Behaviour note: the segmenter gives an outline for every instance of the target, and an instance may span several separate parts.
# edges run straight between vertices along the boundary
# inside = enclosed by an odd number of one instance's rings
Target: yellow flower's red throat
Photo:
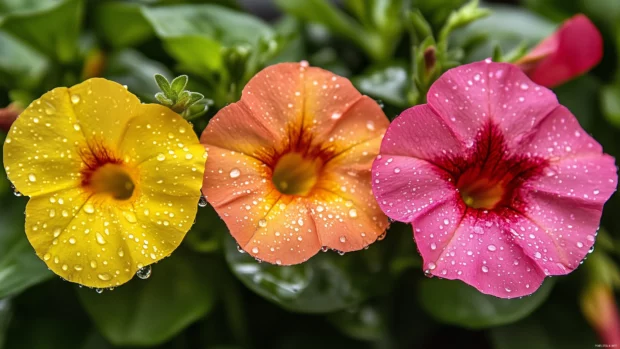
[[[121,201],[130,199],[133,195],[136,187],[135,182],[131,172],[116,155],[115,156],[104,144],[98,143],[95,145],[90,145],[87,149],[80,152],[83,161],[86,166],[81,173],[82,179],[82,187],[92,194],[104,196]]]
[[[274,168],[272,178],[273,183],[280,193],[288,195],[307,196],[313,189],[319,178],[320,170],[323,164],[319,157],[310,158],[304,156],[300,153],[292,152],[284,155],[279,159]]]

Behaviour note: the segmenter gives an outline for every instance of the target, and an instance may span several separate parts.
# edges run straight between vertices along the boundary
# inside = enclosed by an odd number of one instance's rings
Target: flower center
[[[117,200],[126,200],[132,197],[135,187],[135,185],[130,175],[122,165],[112,163],[108,163],[98,167],[91,175],[87,186],[96,194],[106,194]]]
[[[505,189],[501,182],[489,180],[490,179],[482,178],[476,179],[472,181],[466,181],[464,175],[459,181],[457,185],[462,198],[467,206],[478,209],[494,209],[498,203],[499,204],[504,196]]]
[[[281,194],[304,196],[308,195],[317,182],[322,164],[321,160],[305,158],[302,154],[293,152],[284,155],[279,159],[274,168],[272,179],[273,183],[277,189]]]

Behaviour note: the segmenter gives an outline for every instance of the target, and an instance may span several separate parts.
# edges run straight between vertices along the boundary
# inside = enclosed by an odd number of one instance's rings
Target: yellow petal
[[[73,111],[68,88],[58,88],[44,94],[40,99],[33,102],[17,119],[13,124],[6,138],[3,151],[4,155],[4,165],[7,175],[18,191],[28,196],[40,195],[79,185],[82,163],[78,150],[86,145],[83,135]]]
[[[108,79],[94,78],[69,88],[70,101],[78,120],[79,125],[90,144],[95,142],[114,148],[122,138],[127,123],[141,106],[139,99],[121,85]]]
[[[102,209],[92,197],[81,189],[76,188],[30,198],[26,210],[26,234],[39,257],[43,259],[49,268],[64,279],[91,287],[113,287],[124,283],[132,278],[138,268],[129,253],[129,236],[118,223],[121,219],[111,209]],[[139,239],[146,239],[141,235]]]

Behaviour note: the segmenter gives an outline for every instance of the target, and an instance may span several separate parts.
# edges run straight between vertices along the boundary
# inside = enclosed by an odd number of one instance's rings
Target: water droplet
[[[326,252],[330,249],[326,246],[322,246],[321,249],[322,252]]]
[[[482,266],[481,268],[482,272],[487,273],[489,270],[487,266]]]
[[[352,208],[349,211],[349,215],[352,219],[353,218],[357,217],[357,213],[356,209]]]
[[[379,241],[383,240],[386,236],[387,232],[383,232],[382,234],[377,237],[377,241]]]
[[[103,281],[107,281],[111,280],[111,276],[107,273],[100,273],[99,275],[98,273],[98,278]]]
[[[88,203],[84,205],[84,211],[87,213],[91,214],[95,212],[95,209],[93,205],[89,203]]]
[[[12,191],[13,189],[13,194],[17,197],[21,197],[22,195],[15,187],[12,183],[11,186]]]
[[[431,243],[430,247],[431,249],[432,250],[436,250],[437,247],[435,243]]]
[[[79,124],[75,123],[73,126],[74,130],[76,131],[80,131],[81,128]]]
[[[339,119],[341,116],[341,114],[336,112],[334,112],[331,116],[332,119],[335,120]]]
[[[496,251],[496,246],[491,244],[492,245],[488,245],[488,247],[487,247],[489,251],[494,252],[492,251]]]
[[[150,265],[148,265],[137,270],[136,275],[137,276],[141,279],[147,279],[151,276],[152,272],[152,266]]]
[[[346,238],[345,236],[341,236],[339,239],[341,243],[345,243],[346,242]]]
[[[123,211],[123,215],[128,222],[132,223],[136,223],[137,221],[137,219],[135,215],[131,212],[127,211]]]
[[[399,168],[394,168],[393,172],[396,174],[400,173],[401,171],[401,169]]]
[[[260,250],[256,247],[253,247],[252,249],[252,253],[257,254],[259,251]]]
[[[28,178],[30,182],[36,182],[36,177],[35,175],[31,173],[31,174],[28,175]]]
[[[237,178],[239,177],[241,173],[239,169],[238,168],[234,168],[230,171],[229,176],[230,174],[230,178]]]
[[[69,243],[73,245],[74,244],[76,243],[76,239],[73,237],[72,236],[69,240]]]
[[[536,252],[535,254],[535,258],[540,259],[542,257],[540,252]]]
[[[167,158],[166,157],[163,153],[159,153],[156,158],[157,158],[158,161],[163,161]]]
[[[199,198],[198,206],[202,208],[206,207],[208,203],[205,197],[203,196],[205,195],[201,195],[200,200]]]
[[[582,242],[577,242],[576,244],[578,248],[582,248],[584,246]]]
[[[100,288],[96,288],[95,291],[96,293],[100,294],[104,292],[104,289]]]
[[[267,226],[267,221],[265,219],[261,219],[258,221],[258,225],[263,228]]]
[[[237,244],[237,246],[236,246],[239,253],[243,253],[242,254],[246,252],[241,248],[241,246]]]
[[[432,262],[428,263],[428,269],[430,270],[434,270],[436,268],[436,264]]]
[[[79,95],[75,94],[71,96],[71,101],[74,105],[75,104],[79,103],[81,99]]]
[[[275,261],[276,265],[281,265],[282,263],[280,259],[278,259]]]
[[[97,232],[96,235],[96,239],[99,244],[104,245],[106,242],[104,238],[101,234]]]

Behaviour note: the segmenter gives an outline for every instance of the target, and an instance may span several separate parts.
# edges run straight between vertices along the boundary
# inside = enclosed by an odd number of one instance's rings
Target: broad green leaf
[[[371,246],[368,250],[351,253],[341,256],[332,251],[320,252],[305,263],[292,266],[279,266],[266,263],[259,263],[246,253],[240,253],[237,249],[235,241],[228,236],[225,245],[225,253],[228,264],[234,274],[251,290],[284,308],[292,311],[310,313],[326,313],[344,309],[359,304],[370,296],[377,294],[379,290],[387,292],[390,286],[389,273],[382,262],[384,251],[376,246]]]
[[[391,55],[391,51],[383,48],[390,47],[396,42],[383,42],[377,32],[370,31],[340,10],[328,0],[275,0],[276,4],[285,12],[310,23],[319,24],[325,27],[331,32],[354,42],[368,53],[373,59],[381,61]]]
[[[558,288],[558,292],[553,292],[552,301],[548,301],[533,314],[515,323],[494,328],[489,331],[489,338],[494,349],[573,349],[592,348],[599,342],[590,326],[586,323],[577,306],[574,294],[568,290]],[[558,284],[558,287],[572,287],[567,284]]]
[[[492,56],[494,47],[499,44],[503,52],[508,52],[523,43],[532,46],[540,41],[553,32],[557,28],[555,24],[527,10],[517,7],[503,5],[505,6],[489,6],[488,8],[492,11],[491,15],[483,19],[479,20],[456,32],[452,36],[453,47],[461,47],[468,44],[469,41],[479,39],[481,36],[487,39],[483,44],[474,46],[472,51],[468,54],[467,61],[478,61]]]
[[[0,84],[10,88],[22,88],[26,89],[36,87],[42,80],[49,66],[48,60],[38,52],[21,43],[16,39],[6,33],[0,32]]]
[[[328,315],[328,321],[346,335],[356,339],[368,341],[378,341],[384,336],[387,330],[387,326],[385,317],[386,315],[380,307],[370,304],[365,304],[358,307],[341,311]]]
[[[473,329],[477,329],[497,326],[514,322],[527,316],[537,308],[545,301],[553,286],[554,280],[548,278],[534,294],[526,297],[511,299],[503,299],[484,294],[472,287],[460,281],[454,280],[445,280],[434,278],[421,281],[418,295],[420,304],[429,314],[441,322]]]
[[[3,17],[8,15],[15,14],[20,14],[35,13],[47,9],[51,8],[57,5],[60,0],[4,0],[0,2],[0,22],[2,21]]]
[[[141,10],[157,34],[163,41],[168,51],[184,68],[193,72],[205,74],[205,71],[221,69],[223,63],[222,48],[246,45],[255,49],[261,39],[273,36],[273,30],[265,23],[253,16],[215,5],[184,5],[150,8],[145,7]]]
[[[0,299],[17,294],[29,287],[44,281],[53,275],[47,268],[43,261],[38,258],[28,241],[24,232],[24,217],[25,205],[27,198],[19,197],[15,197],[10,194],[7,196],[2,196],[3,206],[0,210],[0,222],[2,222],[2,229],[0,229]]]
[[[356,77],[352,80],[355,86],[363,93],[392,105],[403,108],[409,106],[407,99],[407,95],[409,88],[410,77],[404,64],[395,64],[383,67],[372,68],[360,76]]]
[[[55,2],[54,6],[48,6],[35,11],[11,13],[0,20],[0,28],[23,41],[40,52],[62,63],[70,63],[75,59],[78,52],[78,39],[82,20],[83,0],[61,0]]]
[[[132,46],[140,43],[146,40],[153,35],[153,31],[148,21],[143,17],[140,4],[116,1],[117,2],[105,2],[99,5],[93,13],[95,17],[95,25],[97,32],[107,43],[116,48]],[[118,25],[122,23],[125,25]]]
[[[601,93],[601,105],[603,114],[608,121],[613,125],[618,128],[620,128],[620,84],[618,85],[609,85],[602,88]]]
[[[153,77],[156,74],[161,74],[169,78],[172,74],[162,63],[152,60],[146,57],[139,52],[131,49],[128,49],[112,54],[109,58],[103,75],[107,78],[127,86],[129,90],[137,95],[144,101],[154,101],[154,95],[160,91]]]
[[[209,260],[178,250],[172,256],[152,266],[152,276],[146,280],[135,279],[113,291],[107,290],[100,294],[91,289],[80,289],[78,295],[84,307],[102,334],[114,345],[135,346],[145,346],[158,344],[170,339],[189,325],[207,314],[213,307],[215,300],[215,289],[213,273]]]

